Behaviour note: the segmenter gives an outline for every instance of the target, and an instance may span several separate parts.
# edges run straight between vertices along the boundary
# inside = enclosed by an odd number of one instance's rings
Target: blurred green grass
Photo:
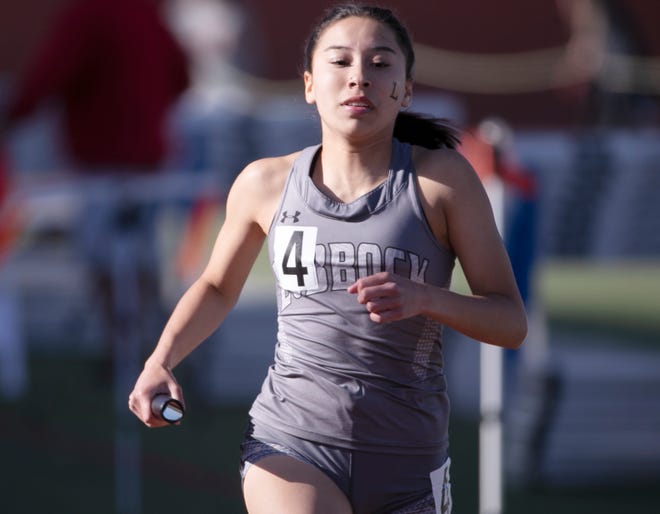
[[[660,345],[660,292],[660,261],[651,260],[605,262],[596,264],[579,261],[557,261],[548,263],[540,268],[537,280],[542,302],[551,323],[620,333],[644,341]]]
[[[40,512],[114,514],[114,459],[115,417],[112,385],[99,379],[96,363],[78,355],[64,354],[36,355],[30,357],[31,384],[28,396],[20,402],[0,402],[2,413],[0,436],[2,499],[0,511],[7,514],[30,514]],[[189,413],[182,426],[150,431],[131,420],[141,442],[142,482],[142,510],[144,514],[174,512],[244,514],[237,471],[238,446],[246,421],[248,405],[211,406],[199,403],[188,395]],[[657,345],[660,340],[660,261],[592,265],[578,262],[557,262],[545,264],[538,273],[539,289],[552,328],[593,331],[619,331],[626,336],[626,343]],[[591,512],[606,514],[655,512],[660,498],[660,490],[652,483],[622,487],[584,488],[507,489],[505,500],[505,514],[567,514]],[[476,420],[453,416],[451,427],[452,455],[452,487],[456,514],[476,514],[478,510],[478,425]],[[256,269],[252,287],[271,283],[265,270]],[[259,266],[267,268],[267,259],[262,259]]]
[[[533,288],[540,307],[544,311],[549,324],[557,329],[608,333],[612,335],[620,335],[638,344],[651,344],[660,347],[660,260],[623,260],[598,262],[579,260],[550,260],[540,263],[532,278]],[[457,266],[452,281],[452,289],[462,292],[470,290],[461,269]]]

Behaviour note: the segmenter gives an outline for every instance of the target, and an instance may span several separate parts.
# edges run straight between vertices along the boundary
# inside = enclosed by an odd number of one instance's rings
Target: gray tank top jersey
[[[419,282],[448,287],[455,257],[434,239],[420,205],[409,145],[393,140],[392,163],[387,180],[369,193],[350,203],[334,202],[317,189],[311,180],[310,171],[320,146],[305,148],[293,165],[279,207],[268,235],[269,256],[277,279],[278,305],[278,336],[274,362],[249,413],[255,421],[304,439],[354,449],[398,453],[432,453],[447,450],[449,405],[443,368],[440,324],[421,315],[389,324],[372,323],[366,310],[346,288],[358,278],[387,270]]]

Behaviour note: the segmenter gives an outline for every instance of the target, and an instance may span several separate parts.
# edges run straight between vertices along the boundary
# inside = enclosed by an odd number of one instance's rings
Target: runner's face
[[[313,55],[311,72],[304,72],[306,101],[316,105],[324,127],[344,131],[362,130],[367,127],[391,131],[397,114],[401,108],[408,105],[412,84],[406,77],[405,58],[391,29],[385,25],[367,17],[350,17],[336,22],[325,29],[318,41]]]

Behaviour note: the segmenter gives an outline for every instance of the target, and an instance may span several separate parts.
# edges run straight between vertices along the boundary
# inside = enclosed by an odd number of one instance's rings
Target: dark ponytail
[[[459,132],[447,122],[447,120],[419,113],[411,112],[400,112],[397,116],[394,129],[394,137],[400,141],[432,149],[446,148],[455,149],[459,146],[460,142]]]

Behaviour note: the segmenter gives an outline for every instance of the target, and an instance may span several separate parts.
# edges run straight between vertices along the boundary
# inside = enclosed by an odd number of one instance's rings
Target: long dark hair
[[[363,17],[370,18],[389,27],[393,32],[405,58],[407,79],[412,79],[415,57],[412,41],[408,31],[402,23],[390,9],[373,6],[366,6],[355,4],[344,4],[331,7],[312,29],[306,41],[304,49],[304,71],[311,72],[313,54],[319,39],[324,30],[334,23],[343,19],[351,17]],[[399,140],[431,149],[444,148],[456,148],[460,142],[458,131],[449,124],[447,120],[414,112],[402,111],[397,116],[395,123],[393,136]]]

